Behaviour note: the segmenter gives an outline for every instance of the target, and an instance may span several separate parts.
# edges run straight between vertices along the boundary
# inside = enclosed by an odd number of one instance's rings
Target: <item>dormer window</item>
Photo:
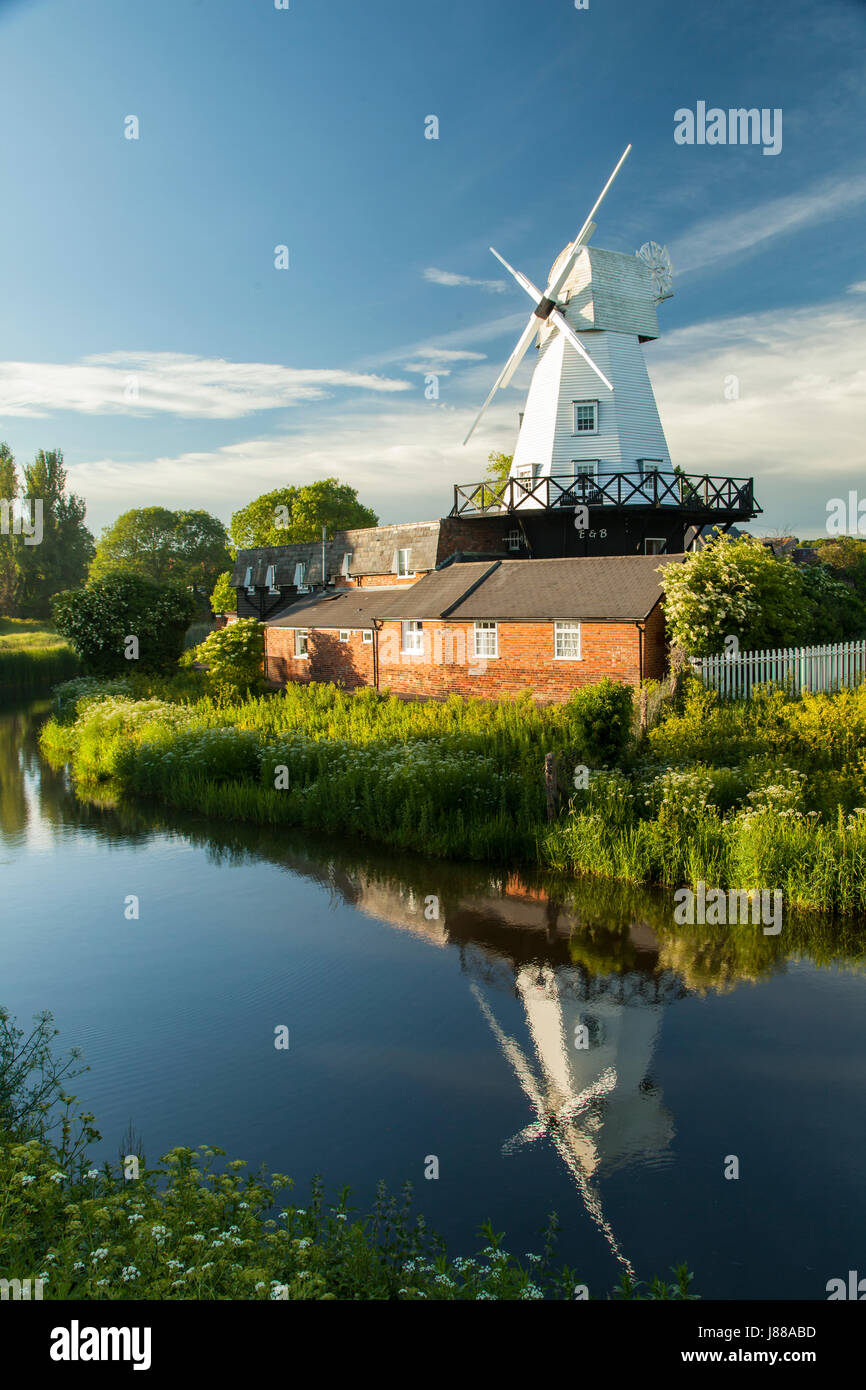
[[[573,401],[573,434],[594,434],[598,432],[598,400]]]
[[[306,582],[307,568],[306,564],[302,562],[298,562],[295,567],[294,576],[294,586],[300,591],[304,590],[307,586]]]
[[[394,563],[394,571],[398,577],[415,577],[415,572],[411,567],[411,551],[407,548],[395,550]]]
[[[279,593],[279,589],[276,586],[276,568],[273,564],[267,567],[266,578],[266,585],[270,594],[274,595]]]
[[[346,579],[350,579],[350,567],[353,556],[353,552],[347,551],[343,557],[341,568],[341,574]]]
[[[246,570],[244,580],[244,586],[248,594],[253,594],[255,591],[252,581],[252,567],[248,567]]]

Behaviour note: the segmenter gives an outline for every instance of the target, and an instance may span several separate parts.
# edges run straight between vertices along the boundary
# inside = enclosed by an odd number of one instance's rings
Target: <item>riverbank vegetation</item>
[[[48,690],[54,685],[71,679],[79,671],[79,658],[62,636],[40,620],[0,618],[0,698]]]
[[[43,730],[42,749],[55,764],[69,762],[82,792],[108,781],[122,792],[217,817],[360,836],[429,855],[532,864],[641,882],[782,890],[787,905],[857,914],[866,908],[866,687],[825,696],[762,691],[749,703],[725,704],[688,674],[670,694],[657,686],[648,692],[648,728],[638,729],[631,688],[608,681],[577,691],[567,704],[536,708],[528,697],[494,703],[452,697],[443,702],[410,702],[368,689],[350,694],[329,685],[291,686],[284,692],[224,701],[204,693],[204,675],[190,670],[171,680],[148,684],[140,676],[112,682],[78,681],[60,689],[56,715]],[[542,765],[551,751],[558,767],[558,813],[549,821]]]
[[[91,1115],[80,1113],[64,1087],[80,1071],[75,1058],[54,1059],[51,1015],[38,1015],[28,1034],[0,1009],[0,1257],[0,1279],[43,1280],[42,1299],[102,1300],[187,1299],[391,1300],[414,1301],[574,1299],[581,1285],[577,1271],[554,1262],[558,1220],[551,1214],[537,1253],[526,1254],[524,1264],[508,1253],[488,1222],[480,1228],[482,1248],[472,1257],[449,1257],[443,1243],[413,1211],[410,1185],[395,1199],[380,1185],[372,1211],[361,1216],[350,1204],[348,1188],[327,1203],[321,1182],[314,1179],[303,1208],[287,1200],[294,1183],[285,1175],[250,1175],[241,1159],[222,1164],[222,1149],[175,1147],[155,1167],[148,1167],[139,1142],[122,1154],[123,1164],[92,1166],[88,1151],[100,1138]],[[691,1274],[681,1265],[670,1282],[656,1278],[644,1287],[624,1275],[613,1298],[658,1300],[691,1298]]]

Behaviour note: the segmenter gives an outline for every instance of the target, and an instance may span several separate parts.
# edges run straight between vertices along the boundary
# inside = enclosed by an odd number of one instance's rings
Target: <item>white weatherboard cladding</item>
[[[659,334],[655,300],[655,287],[651,273],[645,262],[636,256],[587,247],[580,254],[573,270],[563,288],[563,293],[568,295],[566,317],[576,332],[594,329],[637,335],[644,338],[657,338]]]
[[[660,460],[659,471],[671,472],[670,456],[637,335],[585,330],[581,336],[585,348],[615,387],[612,394],[559,331],[545,331],[528,394],[511,470],[513,477],[526,465],[533,465],[536,478],[570,472],[572,460],[599,460],[599,474],[637,470],[639,459]],[[598,433],[574,433],[573,401],[590,400],[598,401]]]

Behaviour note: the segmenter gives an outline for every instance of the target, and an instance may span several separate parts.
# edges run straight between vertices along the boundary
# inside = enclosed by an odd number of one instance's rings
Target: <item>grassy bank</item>
[[[656,725],[639,738],[634,731],[630,691],[608,685],[581,691],[566,705],[536,709],[528,699],[491,704],[454,697],[443,703],[408,703],[367,689],[352,696],[329,686],[291,687],[284,693],[221,704],[203,696],[191,676],[148,697],[145,687],[72,683],[43,734],[42,748],[55,763],[69,761],[82,788],[109,780],[123,792],[218,817],[364,836],[398,848],[442,856],[535,864],[641,882],[782,890],[788,905],[858,915],[866,909],[866,687],[832,696],[793,697],[777,690],[740,705],[726,705],[691,679],[677,698],[658,705]],[[542,768],[547,751],[556,754],[561,798],[558,817],[548,823]],[[588,787],[573,786],[575,767],[589,768]]]
[[[348,1188],[328,1203],[320,1182],[313,1180],[310,1199],[300,1208],[286,1199],[293,1185],[289,1177],[244,1174],[245,1161],[221,1162],[223,1151],[209,1147],[173,1149],[151,1169],[139,1150],[124,1148],[124,1156],[136,1159],[139,1168],[91,1167],[87,1149],[99,1136],[89,1115],[76,1115],[71,1099],[64,1104],[66,1082],[77,1073],[73,1062],[53,1059],[51,1016],[40,1015],[28,1036],[0,1008],[0,1279],[43,1280],[43,1299],[122,1300],[240,1299],[453,1301],[460,1300],[574,1298],[579,1273],[554,1261],[558,1221],[551,1215],[536,1252],[522,1264],[502,1247],[502,1237],[487,1224],[481,1227],[482,1248],[470,1257],[449,1257],[442,1242],[411,1209],[411,1188],[407,1185],[400,1199],[389,1198],[381,1185],[372,1211],[362,1216],[350,1206]],[[683,1265],[671,1283],[656,1279],[642,1289],[625,1277],[612,1297],[655,1300],[690,1297],[691,1276]]]
[[[71,679],[80,668],[76,654],[60,635],[48,629],[42,621],[0,618],[0,698],[33,692],[46,691],[53,685]]]

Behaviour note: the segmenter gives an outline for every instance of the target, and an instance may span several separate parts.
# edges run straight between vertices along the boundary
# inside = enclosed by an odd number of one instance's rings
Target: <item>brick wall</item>
[[[356,577],[356,586],[362,588],[387,587],[410,587],[431,571],[422,570],[410,577],[399,577],[392,573],[387,573],[379,575],[360,575]]]
[[[663,607],[660,601],[648,617],[645,625],[644,648],[644,677],[648,679],[661,679],[667,670],[668,660],[668,646]]]
[[[451,692],[491,699],[531,690],[539,702],[564,702],[574,689],[608,677],[636,685],[640,678],[640,636],[635,623],[582,623],[580,661],[554,658],[554,623],[498,623],[498,658],[474,658],[474,625],[470,622],[425,621],[423,625],[424,654],[417,656],[402,653],[402,623],[385,621],[378,635],[379,686],[404,696],[441,698]],[[373,644],[363,644],[361,631],[352,631],[348,643],[340,643],[338,630],[312,629],[309,635],[309,658],[294,657],[294,629],[268,626],[265,631],[267,678],[280,682],[337,681],[350,689],[374,683]],[[659,603],[647,621],[643,639],[644,677],[660,678],[665,672],[667,655],[663,613]]]
[[[422,657],[401,654],[401,623],[385,622],[379,636],[379,685],[400,694],[444,696],[451,691],[493,699],[531,689],[539,702],[563,702],[575,688],[598,681],[606,676],[634,684],[639,681],[639,633],[634,623],[584,623],[581,630],[581,660],[556,659],[554,655],[554,627],[552,623],[500,623],[498,629],[499,657],[489,659],[475,658],[473,623],[425,622],[422,629],[425,649]]]
[[[315,629],[310,631],[308,645],[310,655],[306,658],[295,658],[295,632],[293,628],[265,627],[265,670],[268,679],[283,684],[293,681],[304,683],[315,681],[341,683],[347,688],[372,685],[374,680],[373,643],[364,644],[360,630],[351,630],[349,642],[339,642],[339,630]]]

